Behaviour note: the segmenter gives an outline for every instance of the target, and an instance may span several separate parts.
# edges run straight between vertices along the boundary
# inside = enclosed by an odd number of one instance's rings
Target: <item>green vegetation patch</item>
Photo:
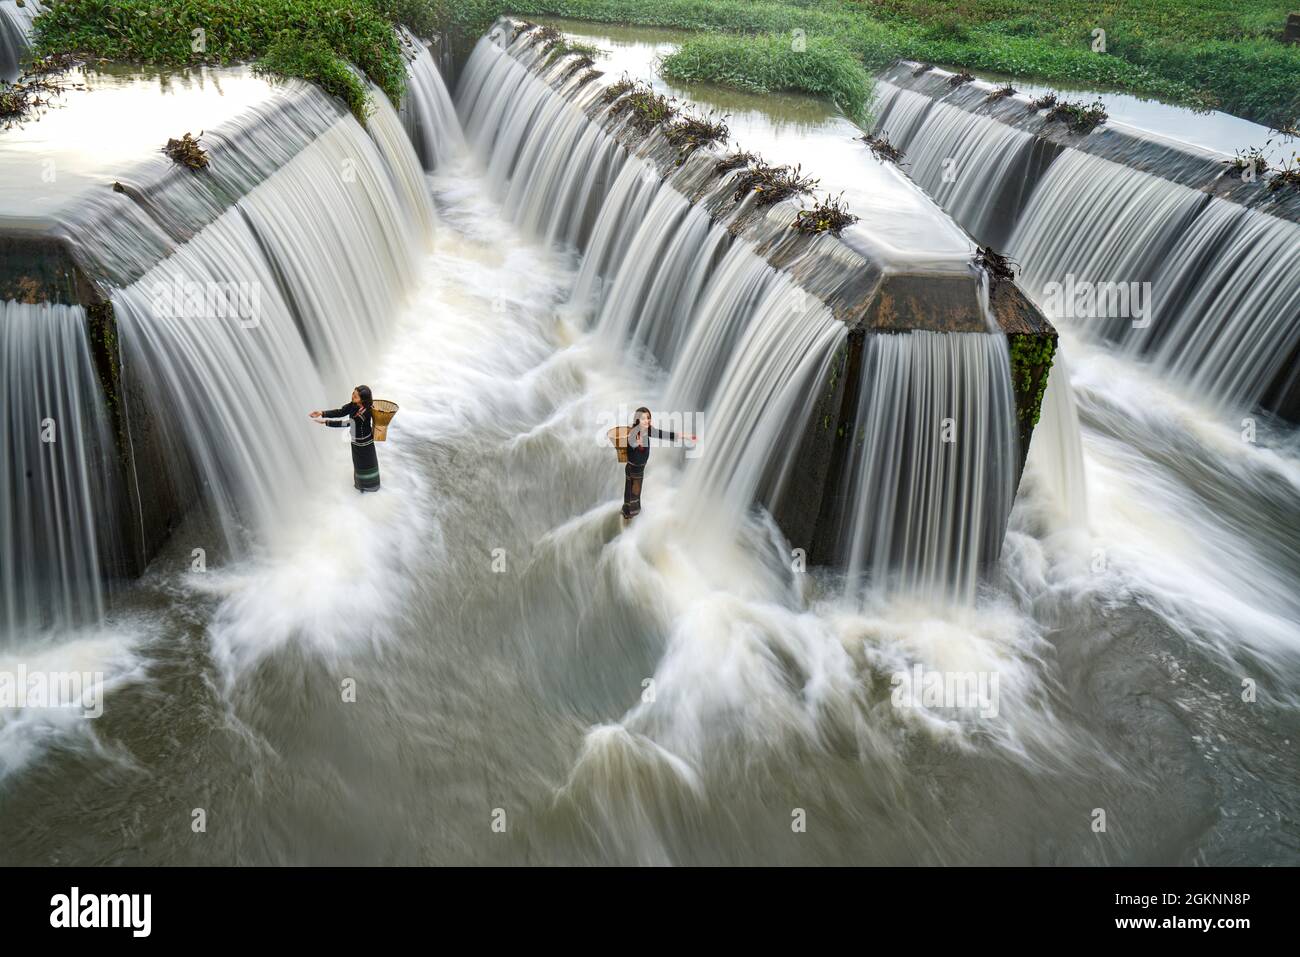
[[[399,102],[405,86],[405,67],[392,19],[401,7],[417,23],[427,12],[426,28],[441,16],[433,6],[390,2],[386,0],[94,0],[63,0],[34,21],[35,45],[39,53],[72,53],[123,61],[182,66],[199,63],[257,62],[265,71],[310,80],[345,101],[358,119],[366,116],[367,87],[348,65],[354,65],[395,103]]]
[[[856,57],[829,37],[796,35],[750,37],[710,34],[692,37],[684,41],[678,50],[662,59],[661,71],[665,77],[681,82],[710,82],[759,93],[798,92],[831,100],[849,117],[860,123],[866,123],[866,109],[873,86],[873,80]]]
[[[1008,338],[1012,382],[1022,437],[1027,437],[1027,431],[1039,423],[1042,403],[1056,349],[1056,336],[1020,334],[1010,334]]]
[[[1076,134],[1085,135],[1091,132],[1108,119],[1108,115],[1100,99],[1088,104],[1065,101],[1055,103],[1049,110],[1047,117],[1048,121],[1062,121]]]

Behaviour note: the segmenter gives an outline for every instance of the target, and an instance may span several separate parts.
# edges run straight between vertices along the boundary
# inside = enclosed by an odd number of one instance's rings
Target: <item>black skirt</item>
[[[352,443],[352,456],[354,467],[354,485],[360,491],[364,492],[378,489],[380,485],[380,477],[376,451],[373,440],[369,440],[362,444]]]
[[[622,514],[625,519],[629,519],[640,513],[641,508],[640,498],[645,466],[628,462],[625,469],[625,479],[624,502]]]

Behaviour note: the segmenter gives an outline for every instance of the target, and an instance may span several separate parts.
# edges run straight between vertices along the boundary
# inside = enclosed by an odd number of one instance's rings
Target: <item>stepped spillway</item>
[[[993,85],[979,80],[953,87],[948,72],[904,62],[884,73],[879,84],[875,129],[904,151],[907,172],[974,235],[1024,264],[1023,286],[1054,320],[1086,335],[1107,338],[1174,375],[1191,394],[1225,405],[1263,406],[1293,420],[1300,418],[1300,289],[1292,279],[1300,270],[1300,192],[1270,188],[1268,175],[1245,180],[1230,168],[1230,154],[1112,121],[1083,136],[1032,108],[1027,93],[988,101]],[[1087,298],[1100,286],[1108,297],[1135,290],[1146,297],[1140,312]]]

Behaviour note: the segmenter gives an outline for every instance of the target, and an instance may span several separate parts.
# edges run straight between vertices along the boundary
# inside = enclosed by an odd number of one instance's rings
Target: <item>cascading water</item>
[[[202,521],[177,532],[144,579],[114,597],[104,626],[0,657],[0,665],[108,671],[106,719],[80,738],[33,714],[0,713],[0,859],[5,863],[932,863],[936,864],[1289,862],[1294,856],[1295,716],[1296,527],[1294,454],[1240,442],[1163,391],[1151,368],[1066,336],[1071,368],[1054,367],[1005,549],[972,603],[926,597],[936,576],[964,586],[961,570],[905,561],[941,531],[921,521],[874,522],[875,502],[845,532],[900,553],[888,593],[845,601],[841,576],[797,567],[781,529],[748,502],[797,487],[805,468],[776,433],[806,419],[805,402],[835,379],[842,353],[861,348],[869,364],[856,424],[885,463],[860,455],[846,480],[863,489],[892,483],[943,512],[945,483],[972,490],[969,462],[1000,455],[1001,340],[975,334],[859,336],[703,210],[681,199],[729,182],[663,183],[647,158],[532,98],[549,129],[522,112],[497,125],[530,90],[509,65],[479,57],[478,93],[468,70],[458,103],[491,175],[471,161],[446,161],[426,176],[408,147],[401,168],[378,176],[359,128],[284,124],[283,173],[258,175],[232,210],[204,200],[197,182],[131,176],[87,194],[116,225],[81,251],[124,257],[114,291],[134,399],[195,393],[174,407],[181,457],[214,455],[212,484],[258,501],[238,502],[243,559],[190,570]],[[300,298],[346,267],[330,239],[341,215],[357,249],[385,257],[368,217],[413,182],[431,186],[441,215],[431,251],[420,254],[410,308],[392,294],[393,322],[358,297],[363,335],[298,310]],[[403,407],[381,455],[384,491],[359,497],[347,482],[346,451],[302,444],[303,433],[328,441],[301,413],[334,396],[336,375],[345,389],[362,376]],[[641,516],[624,528],[617,514],[623,475],[602,435],[609,410],[642,401],[657,410],[705,407],[700,457],[655,450]],[[171,266],[197,281],[262,280],[261,325],[182,322],[155,307],[154,284]],[[891,702],[890,681],[914,668],[995,676],[1002,692],[987,711]],[[285,369],[266,403],[309,403],[262,415],[251,438],[226,397]],[[798,127],[785,146],[812,154],[844,129]],[[578,173],[554,165],[546,134],[592,162]],[[183,816],[200,799],[220,823],[197,841]],[[934,448],[888,441],[889,422],[935,436]],[[255,465],[295,488],[298,501],[277,501]],[[1105,807],[1114,826],[1103,836],[1088,828],[1088,808]],[[941,442],[947,416],[960,437],[981,437],[983,448]],[[1088,501],[1059,474],[1086,468]],[[1259,681],[1259,701],[1239,702],[1242,675]],[[791,829],[791,808],[808,811],[808,832]],[[402,132],[380,116],[373,143]],[[357,702],[339,705],[343,680],[355,680]],[[212,140],[215,177],[231,144]],[[875,213],[899,218],[885,189]],[[341,367],[339,348],[370,357]],[[507,834],[484,826],[506,810]],[[247,162],[271,155],[252,138]],[[869,181],[876,163],[857,145]]]
[[[643,350],[670,373],[663,400],[674,415],[703,413],[723,431],[703,446],[688,489],[700,504],[699,513],[736,519],[754,500],[776,509],[798,478],[792,464],[819,388],[848,332],[825,306],[732,237],[725,226],[682,195],[699,189],[668,184],[645,157],[631,154],[587,114],[597,108],[601,85],[581,85],[563,60],[537,68],[541,46],[501,25],[471,56],[458,97],[471,138],[509,215],[537,236],[574,245],[583,253],[571,306],[590,315],[612,348]],[[911,589],[970,600],[979,564],[994,557],[1012,497],[1016,462],[1005,338],[975,335],[978,340],[917,371],[896,424],[918,427],[931,416],[952,418],[964,432],[960,453],[891,454],[900,440],[882,429],[854,452],[887,464],[875,479],[848,483],[845,522],[869,520],[874,532],[844,536],[838,550],[883,586],[895,566]],[[892,515],[895,507],[903,514],[898,534],[880,532],[878,511]],[[963,496],[987,492],[992,496],[988,508],[965,508]],[[946,377],[970,383],[971,393],[948,395]],[[729,194],[732,174],[706,188]]]
[[[421,161],[426,169],[433,169],[459,154],[464,149],[464,141],[452,101],[428,46],[406,28],[400,27],[398,31],[407,57],[407,88],[401,112],[403,123]]]
[[[868,337],[864,347],[864,381],[857,418],[860,445],[845,480],[856,508],[844,517],[841,531],[848,545],[850,579],[884,583],[896,579],[900,590],[934,600],[955,599],[968,605],[973,599],[979,571],[996,556],[1015,492],[1013,483],[1017,441],[1012,426],[1015,419],[1006,349],[1002,340],[982,333],[916,333]]]
[[[116,558],[112,516],[121,492],[140,497],[140,488],[109,489],[98,475],[120,447],[133,473],[144,467],[165,469],[183,497],[210,505],[229,547],[242,545],[250,528],[268,536],[301,496],[301,480],[323,468],[320,445],[306,429],[279,434],[265,427],[265,418],[300,413],[347,393],[415,284],[416,264],[428,248],[434,215],[422,172],[395,111],[376,89],[368,132],[315,87],[293,81],[237,121],[205,134],[211,165],[201,178],[185,170],[141,166],[119,192],[101,190],[62,211],[59,225],[81,263],[109,288],[120,350],[119,443],[112,441],[99,380],[88,368],[87,324],[83,310],[54,310],[48,330],[33,330],[36,307],[8,306],[26,320],[10,328],[5,360],[15,366],[11,389],[48,382],[50,415],[86,424],[63,432],[55,450],[68,450],[47,477],[58,488],[41,495],[19,495],[25,473],[37,461],[22,418],[6,466],[6,504],[28,503],[5,526],[3,565],[10,570],[3,601],[10,622],[44,605],[57,610],[59,622],[94,619],[104,609],[99,588],[86,582]],[[224,212],[220,197],[240,197]],[[39,549],[30,532],[45,529]],[[156,502],[137,502],[147,512]]]
[[[66,627],[99,616],[105,607],[100,556],[112,544],[99,539],[115,528],[114,513],[119,496],[110,423],[101,398],[98,376],[86,340],[86,313],[81,307],[0,302],[0,380],[3,384],[5,416],[0,417],[0,450],[6,463],[0,475],[0,627],[8,638],[50,628]]]
[[[10,81],[20,73],[22,60],[28,55],[32,24],[40,11],[34,1],[21,7],[9,0],[0,3],[0,81]]]
[[[1279,215],[1247,209],[1175,181],[1217,176],[1229,158],[1195,153],[1182,160],[1161,143],[1149,144],[1156,170],[1169,169],[1170,179],[1079,150],[1042,143],[1025,127],[1034,114],[1011,123],[896,85],[903,81],[895,71],[892,82],[882,81],[875,129],[904,151],[907,171],[980,240],[998,244],[1025,268],[1020,278],[1026,290],[1054,321],[1121,341],[1132,354],[1149,357],[1183,383],[1189,393],[1219,404],[1253,406],[1266,399],[1294,404],[1296,377],[1285,373],[1300,345],[1300,288],[1282,278],[1300,269],[1300,225]],[[1122,293],[1119,306],[1109,300]]]

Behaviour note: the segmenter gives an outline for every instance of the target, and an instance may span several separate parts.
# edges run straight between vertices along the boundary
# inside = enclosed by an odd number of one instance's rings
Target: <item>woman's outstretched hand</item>
[[[322,411],[313,411],[309,414],[312,419],[319,420],[322,418]]]

